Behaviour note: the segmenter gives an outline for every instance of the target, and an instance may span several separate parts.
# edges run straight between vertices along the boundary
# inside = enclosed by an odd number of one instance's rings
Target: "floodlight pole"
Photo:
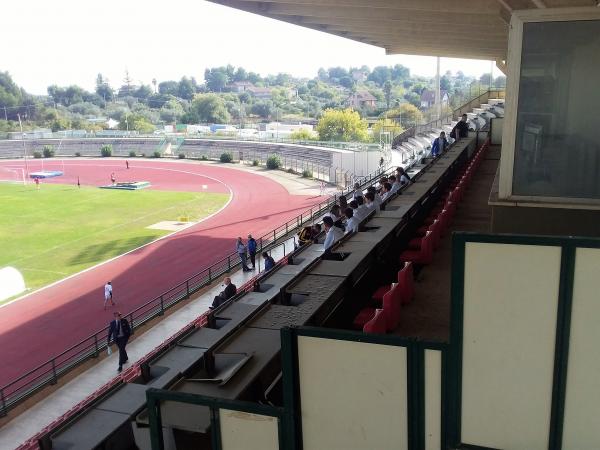
[[[18,118],[20,127],[22,143],[23,145],[23,156],[24,160],[26,177],[29,175],[28,170],[27,156],[25,142],[25,135],[23,131],[22,123],[21,118],[19,113],[17,114]]]

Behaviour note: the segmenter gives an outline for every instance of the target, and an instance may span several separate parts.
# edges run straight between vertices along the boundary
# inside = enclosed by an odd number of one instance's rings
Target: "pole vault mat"
[[[60,176],[64,175],[62,171],[39,171],[37,172],[31,172],[28,176],[32,179],[36,179],[34,178],[42,179],[51,178]]]
[[[110,189],[131,190],[137,190],[146,188],[151,186],[150,182],[146,181],[132,181],[128,182],[118,182],[114,184],[100,186],[101,189]]]

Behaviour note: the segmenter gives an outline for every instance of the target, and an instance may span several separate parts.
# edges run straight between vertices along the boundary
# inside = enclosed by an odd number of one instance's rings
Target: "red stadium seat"
[[[371,333],[386,334],[386,320],[384,314],[383,309],[377,309],[372,319],[366,323],[363,328],[363,332],[367,333]]]
[[[414,285],[412,263],[406,262],[397,274],[397,282],[399,286],[399,290],[402,297],[401,303],[408,303],[414,294]],[[381,304],[384,295],[392,289],[392,284],[386,284],[377,289],[372,296],[372,300]],[[409,297],[409,300],[406,300],[405,295]]]
[[[391,331],[396,328],[400,317],[401,300],[398,285],[395,285],[394,287],[384,294],[382,304],[383,315],[385,316],[386,329]],[[353,321],[353,327],[356,329],[360,329],[375,316],[377,309],[370,307],[362,309]]]
[[[399,257],[400,262],[411,262],[414,264],[426,265],[431,263],[433,259],[433,236],[431,231],[428,231],[426,235],[423,237],[423,241],[420,250],[407,250],[401,253]]]

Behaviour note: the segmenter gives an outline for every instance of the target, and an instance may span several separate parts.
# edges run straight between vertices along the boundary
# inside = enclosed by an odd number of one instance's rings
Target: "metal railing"
[[[411,127],[398,135],[394,137],[393,147],[395,147],[409,138],[421,133],[450,124],[453,120],[457,120],[464,113],[470,112],[475,108],[486,102],[492,98],[504,98],[505,94],[505,89],[491,89],[480,94],[459,107],[455,109],[451,113],[432,121]]]
[[[33,369],[6,384],[0,388],[0,417],[6,416],[9,411],[48,385],[56,384],[59,378],[80,364],[92,358],[97,358],[107,347],[108,326],[101,329]],[[138,328],[154,318],[161,316],[169,309],[224,275],[238,268],[240,264],[238,253],[232,253],[208,267],[171,288],[126,314],[122,316],[128,320],[133,334]],[[353,189],[349,188],[312,207],[299,215],[258,238],[258,253],[273,249],[278,245],[285,244],[282,240],[297,232],[299,228],[320,219],[341,196],[351,194]],[[361,180],[361,188],[371,184],[387,171],[383,167]]]

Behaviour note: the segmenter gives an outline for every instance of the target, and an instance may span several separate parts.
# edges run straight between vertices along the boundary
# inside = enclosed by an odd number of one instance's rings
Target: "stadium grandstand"
[[[596,0],[484,0],[468,3],[457,0],[380,0],[262,1],[224,0],[217,3],[383,47],[389,52],[491,59],[507,74],[507,94],[494,92],[426,126],[410,130],[395,141],[391,162],[403,161],[411,180],[361,217],[357,230],[338,235],[327,229],[296,249],[290,230],[319,221],[339,197],[277,233],[267,248],[278,260],[273,269],[248,278],[233,264],[221,269],[218,278],[227,273],[238,287],[234,296],[212,310],[205,310],[221,287],[208,283],[198,298],[131,342],[131,365],[114,378],[114,356],[106,358],[42,398],[19,385],[23,399],[37,399],[17,416],[9,404],[15,389],[0,388],[0,412],[8,416],[0,432],[1,447],[28,449],[262,449],[319,450],[374,449],[441,450],[452,449],[582,450],[600,448],[600,361],[597,293],[600,286],[600,147],[596,138],[600,89],[590,82],[600,67],[600,9]],[[359,181],[358,188],[342,192],[347,202],[382,190],[397,167],[389,166]],[[455,138],[440,155],[430,155],[428,145],[442,131]],[[189,296],[189,285],[179,286],[177,298]],[[49,372],[48,382],[57,383],[57,372]],[[159,314],[164,314],[164,296],[159,297]],[[107,347],[96,343],[95,357]]]

